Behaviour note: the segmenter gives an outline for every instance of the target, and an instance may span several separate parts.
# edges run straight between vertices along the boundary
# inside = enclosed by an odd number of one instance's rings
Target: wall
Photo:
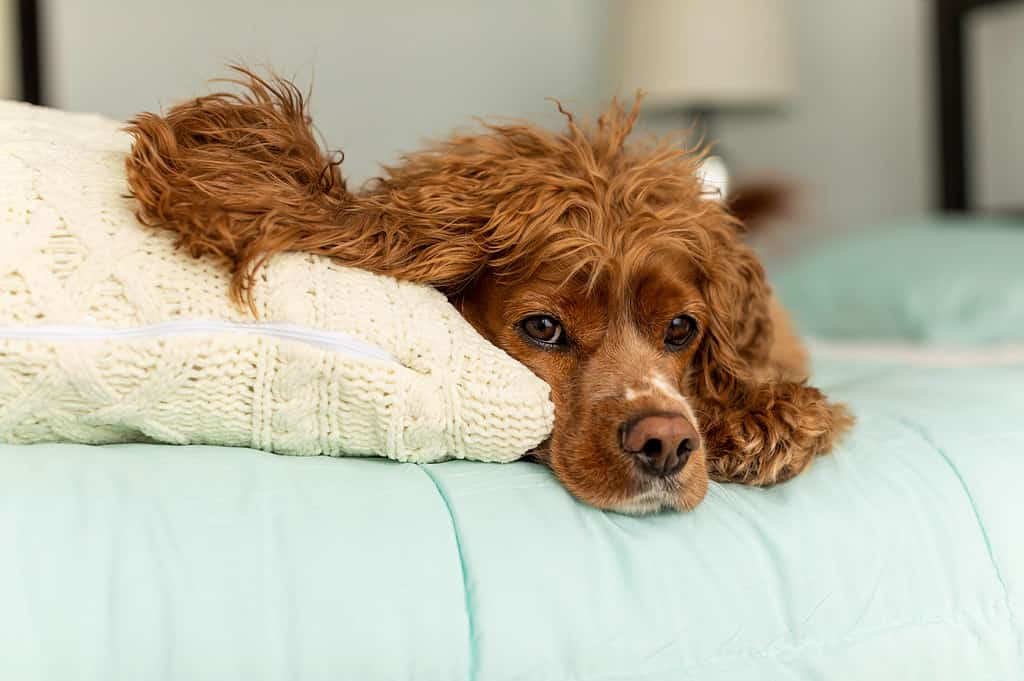
[[[121,118],[196,94],[231,58],[270,64],[305,83],[315,79],[313,114],[329,145],[345,148],[347,174],[361,180],[375,172],[377,162],[394,159],[399,150],[415,148],[424,137],[441,134],[475,115],[529,115],[554,124],[558,119],[543,98],[555,95],[583,111],[592,111],[612,90],[606,78],[611,0],[519,0],[515,2],[384,0],[379,2],[311,0],[284,8],[279,3],[238,0],[198,1],[49,0],[45,20],[56,52],[52,56],[51,98],[56,105],[72,109],[100,111]],[[798,82],[796,96],[784,112],[723,115],[716,128],[737,170],[748,175],[777,169],[799,179],[807,189],[809,225],[818,230],[849,229],[897,217],[923,214],[932,206],[933,137],[930,0],[790,0]],[[684,121],[648,120],[656,130]]]
[[[530,115],[550,118],[554,107],[543,98],[554,95],[586,108],[598,91],[605,2],[590,0],[519,0],[512,2],[389,0],[314,0],[287,4],[256,0],[134,0],[49,0],[44,19],[52,47],[50,95],[53,105],[76,110],[95,111],[122,118],[201,93],[207,79],[225,73],[224,63],[241,59],[252,65],[272,64],[278,71],[306,83],[314,80],[313,116],[330,146],[345,148],[347,174],[360,180],[376,172],[376,163],[393,159],[398,151],[416,148],[424,137],[441,134],[477,115]]]
[[[18,62],[16,18],[16,0],[0,0],[0,99],[11,99],[20,96],[20,91]]]
[[[967,29],[967,43],[971,56],[968,66],[968,85],[974,105],[967,114],[974,123],[971,127],[973,198],[981,207],[999,209],[1024,207],[1024,4],[1008,4],[984,8],[973,15]]]

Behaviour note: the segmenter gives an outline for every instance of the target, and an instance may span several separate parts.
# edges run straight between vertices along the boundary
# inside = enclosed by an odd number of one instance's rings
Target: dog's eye
[[[679,350],[687,345],[692,341],[696,334],[697,328],[697,324],[693,317],[686,315],[681,315],[672,319],[668,326],[666,333],[665,340],[666,345],[669,350]]]
[[[525,318],[520,324],[523,332],[532,340],[545,345],[561,345],[565,343],[563,327],[559,321],[550,315],[535,315]]]

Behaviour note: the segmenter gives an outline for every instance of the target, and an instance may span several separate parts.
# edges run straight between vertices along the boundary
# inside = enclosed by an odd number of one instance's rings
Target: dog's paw
[[[803,472],[818,455],[828,452],[838,437],[852,425],[853,419],[845,405],[832,403],[817,389],[800,383],[786,382],[772,385],[763,391],[757,404],[747,404],[746,408],[723,412],[708,426],[709,456],[709,475],[715,481],[767,486],[783,482]]]

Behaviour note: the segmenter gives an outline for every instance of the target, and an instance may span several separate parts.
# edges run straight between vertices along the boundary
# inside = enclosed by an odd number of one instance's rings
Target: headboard
[[[20,99],[33,104],[45,104],[43,89],[43,79],[41,35],[39,8],[40,0],[0,0],[14,3],[17,23],[19,73],[22,91]]]
[[[971,192],[971,151],[968,133],[967,89],[965,79],[967,68],[965,41],[967,21],[972,12],[981,7],[1019,2],[1023,0],[935,0],[937,66],[938,130],[938,166],[939,208],[945,211],[967,211],[973,208]]]

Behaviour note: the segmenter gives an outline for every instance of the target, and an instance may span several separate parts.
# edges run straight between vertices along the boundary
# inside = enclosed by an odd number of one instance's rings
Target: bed
[[[642,680],[717,679],[1023,679],[1024,545],[1020,538],[1024,499],[1024,275],[1016,256],[1024,250],[1024,223],[960,218],[872,229],[773,273],[777,288],[812,341],[816,381],[832,396],[850,403],[860,422],[846,441],[795,481],[770,489],[714,485],[697,512],[638,518],[598,511],[574,501],[544,467],[529,463],[404,464],[383,460],[282,457],[247,449],[143,444],[95,447],[68,444],[0,445],[0,679],[530,679]]]
[[[866,359],[853,348],[832,344],[817,347],[817,379],[831,394],[852,404],[860,423],[849,440],[796,481],[769,490],[715,485],[697,512],[637,518],[597,511],[574,501],[545,468],[532,464],[401,464],[380,460],[279,457],[242,449],[140,445],[93,447],[62,444],[0,447],[0,642],[0,677],[7,679],[580,679],[610,681],[709,679],[1008,679],[1023,678],[1024,542],[1020,542],[1024,469],[1024,355],[931,350]]]

